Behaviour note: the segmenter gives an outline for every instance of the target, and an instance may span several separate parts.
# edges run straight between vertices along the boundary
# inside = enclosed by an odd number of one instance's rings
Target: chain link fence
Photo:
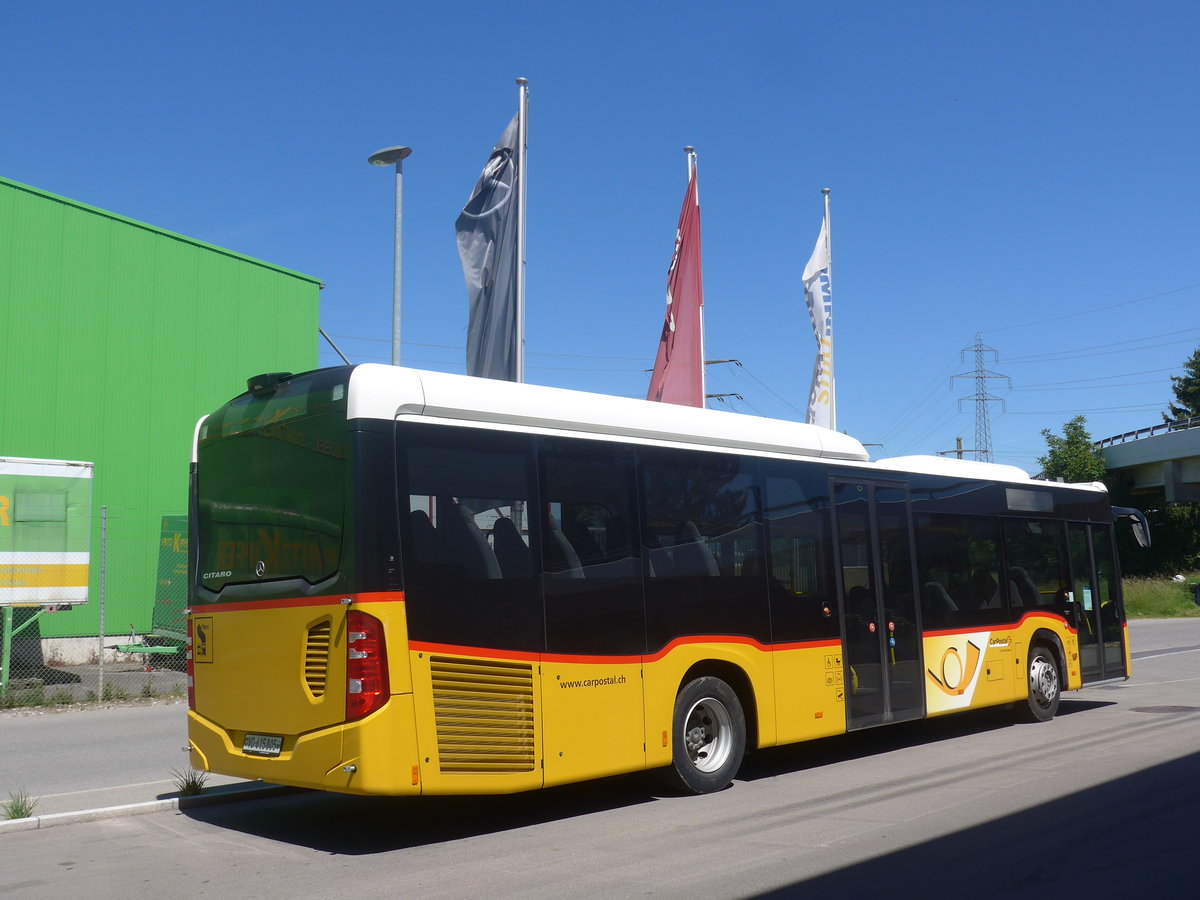
[[[180,697],[186,693],[185,626],[187,547],[187,516],[133,507],[108,506],[84,511],[80,522],[67,522],[60,498],[34,500],[28,494],[8,497],[7,526],[0,517],[0,533],[7,530],[7,555],[0,554],[0,709]]]

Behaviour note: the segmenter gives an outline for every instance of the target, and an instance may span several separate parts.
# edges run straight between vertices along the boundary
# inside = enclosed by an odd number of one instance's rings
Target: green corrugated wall
[[[91,581],[87,606],[41,617],[42,636],[97,635],[100,588],[100,508],[108,507],[106,632],[149,631],[153,611],[162,516],[186,512],[190,445],[196,419],[245,389],[246,378],[265,371],[304,371],[317,366],[318,280],[0,178],[0,455],[95,462]]]

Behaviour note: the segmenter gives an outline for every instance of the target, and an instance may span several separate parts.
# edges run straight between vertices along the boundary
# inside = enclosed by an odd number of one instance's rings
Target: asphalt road
[[[1010,713],[994,710],[871,731],[755,754],[729,790],[703,797],[663,796],[650,776],[635,776],[511,797],[387,800],[304,793],[248,802],[8,834],[1,837],[0,896],[41,897],[130,895],[344,897],[737,897],[1148,896],[1186,891],[1195,882],[1194,835],[1200,816],[1200,619],[1134,623],[1135,671],[1132,681],[1069,695],[1051,724],[1015,724]]]
[[[76,710],[17,710],[0,714],[0,801],[21,790],[38,799],[35,814],[68,812],[155,799],[176,790],[173,770],[183,772],[189,770],[186,729],[186,703],[182,700],[164,700],[145,705]],[[210,786],[237,780],[210,775]],[[0,894],[3,890],[3,879],[0,875]]]

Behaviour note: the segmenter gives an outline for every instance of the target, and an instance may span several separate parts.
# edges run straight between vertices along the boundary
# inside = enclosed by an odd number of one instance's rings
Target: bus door
[[[1116,586],[1112,532],[1108,526],[1073,524],[1068,525],[1072,574],[1072,602],[1078,636],[1082,682],[1086,684],[1126,677],[1124,645],[1125,638],[1124,617]]]
[[[862,480],[832,480],[837,541],[840,610],[842,621],[848,730],[922,717],[924,713],[921,634],[916,599],[907,488],[904,484]]]

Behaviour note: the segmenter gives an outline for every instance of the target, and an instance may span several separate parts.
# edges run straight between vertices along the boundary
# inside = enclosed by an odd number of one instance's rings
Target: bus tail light
[[[186,619],[186,669],[187,701],[189,710],[195,710],[196,706],[195,698],[194,675],[193,642],[193,621],[190,613]]]
[[[377,618],[356,610],[347,612],[347,674],[346,721],[354,721],[363,718],[381,707],[389,700],[390,692],[385,639],[382,624]]]

